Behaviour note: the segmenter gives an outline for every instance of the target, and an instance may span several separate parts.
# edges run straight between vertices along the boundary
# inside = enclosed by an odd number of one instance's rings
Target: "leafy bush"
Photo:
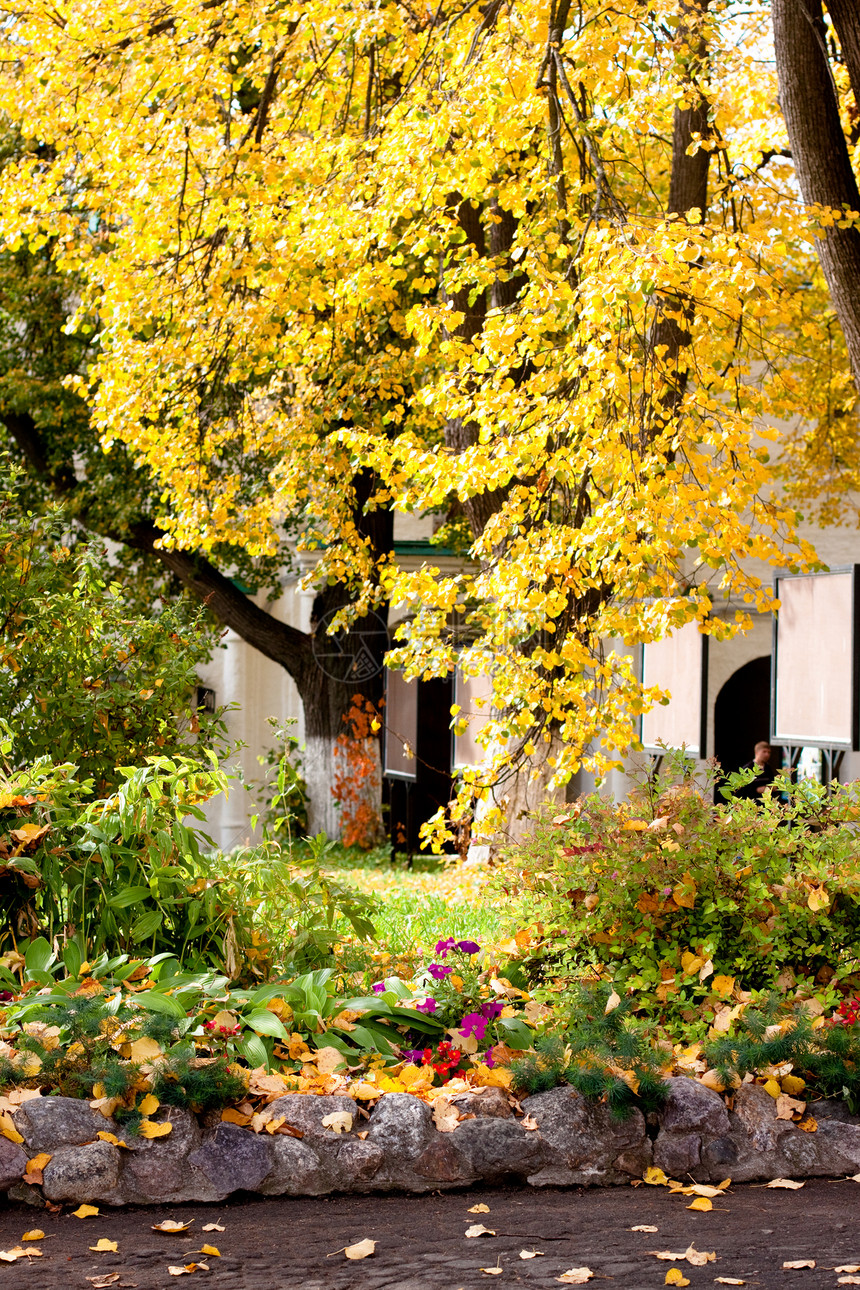
[[[554,1023],[560,1032],[548,1034],[536,1041],[534,1052],[512,1063],[515,1086],[524,1093],[533,1094],[566,1082],[590,1100],[605,1100],[615,1118],[626,1119],[637,1106],[645,1113],[660,1108],[668,1094],[665,1079],[667,1054],[656,1049],[645,1027],[630,1017],[631,999],[621,999],[607,986],[580,986],[575,987]]]
[[[802,1006],[786,1009],[778,995],[770,995],[757,1007],[747,1008],[734,1024],[732,1034],[704,1044],[703,1055],[727,1087],[749,1074],[792,1073],[821,1096],[844,1098],[853,1112],[860,1112],[860,1028],[857,1011],[842,1007],[834,1016],[823,1022]]]
[[[857,972],[860,923],[860,856],[856,822],[860,816],[860,785],[781,785],[760,802],[732,800],[715,807],[709,799],[710,786],[687,775],[677,782],[668,777],[644,785],[621,805],[595,794],[562,812],[542,812],[529,839],[509,852],[503,884],[505,896],[521,901],[522,919],[534,928],[537,944],[526,967],[544,980],[546,997],[555,1000],[573,981],[591,976],[613,982],[618,994],[632,994],[634,1010],[664,1023],[676,1037],[699,1036],[711,1026],[724,1033],[752,992],[776,989],[804,997],[815,993],[825,1006],[834,1006]],[[750,777],[730,776],[729,794]]]

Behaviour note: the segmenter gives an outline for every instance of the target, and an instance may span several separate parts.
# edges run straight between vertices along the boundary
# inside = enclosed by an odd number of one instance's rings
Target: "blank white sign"
[[[662,640],[643,645],[643,683],[649,687],[655,685],[671,693],[669,705],[656,705],[642,717],[641,740],[645,749],[660,751],[660,745],[675,749],[685,746],[690,753],[700,757],[705,755],[702,744],[702,712],[703,688],[705,684],[703,637],[696,622],[690,622]]]
[[[487,751],[477,742],[477,736],[489,720],[492,696],[492,682],[486,674],[468,676],[458,668],[455,673],[454,686],[454,702],[462,709],[457,715],[456,721],[467,720],[467,726],[462,734],[455,733],[453,743],[453,760],[454,768],[478,766],[483,760]],[[485,700],[483,706],[479,706],[479,700]]]
[[[385,729],[384,752],[384,774],[393,777],[412,780],[417,779],[417,763],[415,757],[417,733],[417,715],[418,681],[406,681],[403,672],[389,669],[386,673]]]
[[[850,571],[779,579],[777,589],[780,602],[776,631],[776,673],[773,739],[778,742],[852,747],[853,733],[854,609],[853,598],[854,573]]]

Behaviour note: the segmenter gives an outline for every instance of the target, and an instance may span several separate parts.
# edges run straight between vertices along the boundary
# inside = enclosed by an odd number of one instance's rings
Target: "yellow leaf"
[[[73,1212],[73,1216],[82,1219],[98,1215],[99,1211],[98,1207],[86,1204],[82,1204]]]
[[[472,1214],[485,1213],[489,1213],[490,1211],[489,1207],[484,1204],[476,1204],[468,1209],[468,1212]]]
[[[780,1189],[797,1190],[803,1187],[805,1183],[783,1178],[778,1178],[767,1183],[765,1186],[770,1189]]]
[[[500,1275],[503,1270],[499,1265],[494,1267],[481,1267],[480,1270],[484,1274],[493,1276]]]
[[[377,1242],[368,1238],[346,1247],[344,1251],[346,1258],[350,1260],[360,1260],[372,1256],[374,1253]]]
[[[574,1284],[579,1285],[586,1284],[594,1275],[592,1271],[589,1267],[579,1267],[570,1269],[554,1279],[558,1282],[568,1284]]]
[[[119,1148],[124,1148],[128,1150],[132,1149],[129,1144],[118,1138],[115,1134],[105,1131],[98,1131],[96,1135],[98,1139],[105,1141]]]
[[[738,1285],[742,1286],[746,1284],[744,1280],[736,1278],[722,1277],[717,1277],[714,1279],[716,1284],[733,1285]]]
[[[781,1079],[781,1085],[783,1092],[791,1096],[796,1096],[805,1088],[805,1081],[796,1075],[788,1074]]]
[[[681,1270],[673,1267],[668,1270],[666,1274],[664,1284],[674,1286],[684,1287],[690,1285],[690,1280],[684,1276]]]
[[[218,1248],[208,1244],[201,1245],[200,1253],[214,1257],[221,1257],[220,1252]]]
[[[92,1251],[97,1252],[117,1252],[118,1248],[118,1243],[105,1238],[100,1238],[94,1246],[87,1247]]]
[[[657,1226],[653,1225],[646,1225],[642,1224],[630,1228],[629,1230],[634,1232],[655,1233],[659,1230]]]
[[[712,1210],[712,1202],[709,1198],[702,1196],[697,1196],[686,1209],[702,1212],[708,1212]]]
[[[669,1180],[663,1170],[655,1166],[649,1166],[646,1170],[643,1176],[644,1183],[651,1185],[667,1185]]]
[[[349,1132],[353,1124],[353,1117],[351,1113],[343,1111],[335,1112],[323,1117],[321,1122],[323,1126],[330,1129],[335,1133]]]
[[[711,989],[721,998],[727,998],[733,991],[735,984],[735,979],[733,976],[721,975],[715,975],[711,983]]]
[[[815,1260],[797,1260],[793,1261],[784,1261],[782,1265],[783,1270],[792,1270],[813,1269],[817,1266]]]
[[[680,883],[675,886],[672,893],[675,903],[681,908],[693,909],[695,905],[697,890],[695,881],[689,872],[685,872]],[[671,844],[673,849],[678,849],[678,844]]]
[[[776,1080],[771,1078],[765,1081],[763,1087],[768,1094],[775,1100],[779,1099],[781,1095],[781,1089],[779,1084]]]
[[[32,1172],[41,1171],[45,1168],[52,1158],[50,1154],[45,1152],[41,1152],[27,1162],[27,1172]]]
[[[496,1231],[487,1228],[481,1224],[473,1224],[465,1232],[465,1238],[477,1238],[483,1236],[496,1236]]]
[[[10,1115],[3,1111],[0,1115],[0,1134],[12,1142],[20,1144],[24,1141],[23,1136],[18,1132]]]
[[[524,1249],[520,1251],[519,1256],[521,1260],[529,1260],[538,1257],[543,1256],[544,1252],[540,1251]]]
[[[137,1110],[139,1110],[143,1116],[149,1116],[155,1112],[159,1107],[159,1100],[151,1093],[144,1096],[138,1105]]]
[[[613,990],[608,997],[604,1012],[607,1015],[614,1011],[621,1003],[621,997]]]
[[[184,1223],[174,1220],[164,1220],[160,1223],[152,1226],[152,1230],[162,1232],[173,1234],[181,1233],[189,1229],[194,1220],[192,1219]]]
[[[163,1049],[154,1039],[144,1036],[134,1041],[128,1046],[129,1050],[128,1056],[130,1060],[136,1063],[149,1063],[163,1055]]]
[[[702,967],[704,962],[702,958],[693,954],[686,950],[681,957],[682,968],[685,974],[690,974],[697,973]]]
[[[139,1123],[139,1131],[140,1135],[148,1139],[153,1139],[166,1136],[172,1132],[172,1123],[168,1121],[158,1123],[150,1120],[144,1119]]]
[[[0,1261],[10,1263],[15,1262],[22,1258],[42,1257],[43,1252],[35,1247],[27,1249],[18,1246],[6,1251],[0,1251]]]
[[[21,1239],[23,1241],[36,1241],[46,1239],[44,1231],[40,1229],[33,1229],[24,1233]]]
[[[250,1124],[253,1118],[251,1114],[237,1111],[235,1108],[225,1108],[220,1115],[223,1122],[232,1123],[242,1126],[246,1126]]]
[[[212,1222],[203,1225],[201,1231],[206,1232],[214,1231],[223,1232],[226,1230],[225,1226],[216,1222]]]
[[[816,1132],[818,1128],[818,1122],[813,1116],[809,1115],[799,1121],[797,1127],[801,1130],[808,1133]]]
[[[831,902],[828,894],[823,886],[814,888],[810,892],[807,899],[807,904],[811,911],[816,912],[828,908]]]

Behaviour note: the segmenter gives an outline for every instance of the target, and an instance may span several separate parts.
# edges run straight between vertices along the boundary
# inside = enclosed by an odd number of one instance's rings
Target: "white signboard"
[[[663,639],[642,646],[642,676],[644,686],[658,686],[672,695],[668,705],[657,704],[642,717],[640,738],[645,750],[659,754],[667,748],[679,749],[683,746],[693,756],[704,759],[707,709],[707,636],[701,633],[696,622],[690,622]]]
[[[826,573],[777,578],[774,589],[781,603],[774,629],[772,715],[773,742],[814,747],[858,749],[857,619],[858,606],[857,587],[858,566]]]
[[[407,681],[403,673],[395,670],[386,670],[386,682],[384,760],[383,772],[387,777],[413,780],[417,779],[417,764],[415,756],[417,733],[418,681]]]
[[[466,720],[466,728],[462,734],[454,733],[452,758],[454,770],[479,765],[484,759],[486,751],[477,740],[477,736],[489,719],[492,700],[492,683],[488,675],[468,676],[458,668],[455,672],[454,685],[454,702],[460,709],[456,718],[458,722]]]

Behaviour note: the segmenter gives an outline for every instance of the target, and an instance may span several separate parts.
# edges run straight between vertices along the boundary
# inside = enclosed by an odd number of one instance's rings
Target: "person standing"
[[[760,741],[755,744],[753,759],[743,765],[740,769],[745,770],[753,769],[756,773],[756,778],[735,794],[736,797],[758,801],[775,780],[777,772],[771,764],[772,748],[768,741]]]

